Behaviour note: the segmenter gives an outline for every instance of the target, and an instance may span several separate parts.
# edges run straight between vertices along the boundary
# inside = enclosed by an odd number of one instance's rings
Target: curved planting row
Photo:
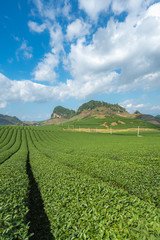
[[[16,240],[14,239],[29,240],[28,228],[29,230],[29,224],[27,218],[28,210],[29,212],[28,205],[28,200],[29,182],[26,170],[27,153],[28,153],[26,138],[24,131],[22,131],[22,140],[21,146],[18,152],[13,155],[9,160],[0,165],[0,177],[1,181],[0,188],[0,200],[1,204],[0,213],[1,217],[0,234],[0,239],[4,239]]]
[[[93,154],[84,154],[78,153],[78,149],[74,150],[76,138],[70,140],[70,144],[72,140],[74,145],[70,150],[67,147],[65,150],[65,145],[57,146],[56,141],[51,141],[43,135],[42,139],[39,138],[39,142],[34,140],[39,137],[38,132],[33,132],[32,135],[37,148],[48,156],[52,158],[56,156],[58,161],[70,167],[90,175],[91,176],[102,180],[120,188],[120,187],[126,190],[142,199],[146,201],[155,203],[158,207],[160,204],[160,197],[159,193],[160,189],[160,173],[159,164],[155,165],[153,164],[151,165],[139,164],[135,161],[124,161],[123,155],[116,160],[114,153],[110,154],[110,157],[104,157],[98,158],[98,156],[93,157]],[[90,150],[88,147],[88,152]],[[120,152],[120,149],[117,150]]]
[[[11,137],[8,142],[7,142],[5,146],[1,147],[0,152],[1,153],[7,150],[13,146],[16,141],[17,133],[21,131],[20,130],[14,129],[13,133]]]
[[[1,128],[0,131],[0,142],[1,144],[1,140],[4,133],[6,129],[5,128]]]
[[[59,155],[56,153],[50,158],[46,156],[46,152],[49,148],[45,151],[47,144],[41,141],[36,132],[30,131],[27,136],[28,137],[31,167],[35,178],[39,186],[44,203],[45,209],[51,224],[52,232],[56,239],[156,239],[160,237],[159,227],[160,213],[158,209],[153,205],[144,201],[133,195],[131,195],[123,189],[112,186],[105,182],[72,168],[68,167],[61,163],[62,157],[67,163],[69,159],[65,154]],[[49,147],[52,148],[53,144]],[[48,147],[50,144],[48,141]]]
[[[158,207],[159,201],[159,173],[160,151],[159,138],[143,137],[145,138],[138,138],[131,136],[121,136],[97,134],[79,133],[71,133],[59,131],[53,127],[15,127],[8,129],[8,133],[0,131],[1,137],[5,134],[7,140],[3,139],[2,148],[0,155],[12,150],[10,158],[3,156],[3,164],[0,165],[1,179],[1,186],[0,184],[2,208],[0,208],[2,220],[2,227],[0,227],[0,239],[44,240],[63,239],[61,240],[80,239],[96,240],[105,239],[139,239],[160,239],[160,211]],[[17,137],[14,136],[16,130]],[[4,161],[5,158],[9,160]]]
[[[14,130],[15,132],[14,131],[13,136],[9,142],[5,147],[1,149],[0,154],[0,163],[3,163],[5,161],[15,153],[17,152],[20,147],[21,143],[22,136],[20,135],[22,135],[21,130]]]
[[[11,137],[13,133],[13,128],[7,128],[4,132],[2,136],[1,137],[0,148],[1,148],[7,144]]]

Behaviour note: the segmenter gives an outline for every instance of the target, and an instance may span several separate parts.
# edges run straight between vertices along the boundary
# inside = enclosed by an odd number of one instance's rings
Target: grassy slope
[[[88,118],[78,119],[68,122],[61,124],[60,126],[64,128],[87,128],[96,129],[94,128],[102,129],[106,129],[111,127],[114,129],[120,129],[133,128],[137,128],[138,126],[141,128],[152,128],[154,129],[159,128],[159,127],[151,123],[145,122],[146,121],[130,118],[122,117],[114,115],[107,115],[103,118],[91,117]]]

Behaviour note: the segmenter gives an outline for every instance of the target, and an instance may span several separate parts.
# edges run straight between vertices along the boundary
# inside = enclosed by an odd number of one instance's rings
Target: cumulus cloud
[[[160,111],[160,105],[156,105],[158,106],[152,106],[151,108],[152,110],[156,110]]]
[[[54,52],[58,54],[62,51],[63,51],[63,39],[64,39],[62,30],[61,26],[57,23],[58,24],[55,24],[49,27],[50,37],[50,44],[53,49],[54,47]]]
[[[63,46],[63,35],[61,27],[59,24],[57,24],[49,27],[50,37],[50,46],[52,47],[51,52],[45,54],[43,59],[38,63],[32,74],[34,76],[34,80],[41,81],[48,81],[52,83],[56,81],[57,74],[56,73],[56,67],[58,67],[58,66],[60,58],[59,55],[61,54],[59,53],[64,51]]]
[[[67,26],[67,33],[66,38],[70,41],[74,40],[74,39],[82,37],[89,34],[90,32],[91,25],[86,23],[82,20],[80,19],[76,19],[76,20],[72,22],[72,23]]]
[[[86,39],[82,37],[89,33],[89,26],[80,19],[78,19],[71,23],[67,28],[67,33],[66,37],[71,41],[77,37],[77,42],[71,44],[71,50],[67,57],[66,66],[72,75],[71,86],[76,88],[78,85],[82,87],[85,93],[85,88],[82,86],[88,86],[88,92],[95,92],[90,86],[91,82],[93,86],[99,83],[99,87],[96,88],[98,93],[102,87],[102,91],[107,88],[109,92],[115,91],[119,92],[131,90],[136,90],[140,88],[143,90],[150,90],[160,87],[160,73],[159,69],[160,55],[160,19],[157,10],[160,6],[160,2],[153,5],[140,15],[132,17],[128,16],[124,22],[119,22],[111,18],[105,28],[99,28],[95,33],[91,42],[86,44]],[[63,38],[64,38],[61,26],[58,24],[49,27],[50,35],[50,44],[52,48],[52,52],[45,54],[44,59],[41,60],[34,71],[35,80],[44,81],[49,81],[54,82],[56,79],[56,69],[60,61],[60,52],[64,52],[63,45]],[[106,87],[100,84],[100,81],[107,78],[110,74],[118,72],[117,69],[120,73],[116,75],[116,84],[114,80],[106,83]],[[87,96],[87,93],[83,95]]]
[[[125,100],[125,101],[120,103],[120,105],[127,109],[129,112],[133,112],[137,110],[140,110],[144,108],[148,107],[148,105],[143,103],[135,103],[138,101],[134,99],[128,99],[130,100]]]
[[[60,53],[64,53],[63,42],[64,37],[63,35],[62,28],[59,23],[58,24],[55,20],[56,12],[54,7],[53,2],[49,1],[50,2],[45,2],[41,0],[33,0],[43,23],[40,25],[35,22],[31,21],[28,22],[28,27],[29,25],[30,30],[38,33],[42,33],[44,30],[48,30],[50,38],[50,43],[51,51],[47,53],[45,53],[43,59],[42,59],[38,62],[36,67],[31,74],[35,77],[34,78],[33,80],[40,81],[48,81],[52,83],[56,81],[56,67],[58,66],[60,59]],[[64,8],[65,14],[69,13],[69,5],[67,1],[65,1],[65,10]]]
[[[71,19],[70,14],[71,9],[71,5],[68,0],[65,0],[64,5],[63,9],[62,7],[62,12],[64,16],[70,20]]]
[[[5,108],[7,104],[6,102],[0,102],[0,108]]]
[[[154,17],[151,13],[151,8],[155,9],[153,4],[146,12],[139,22],[140,16],[132,18],[127,17],[125,22],[119,22],[112,19],[108,22],[107,28],[99,28],[94,35],[91,44],[86,44],[85,39],[78,40],[76,44],[72,44],[70,53],[68,57],[70,65],[69,66],[70,71],[74,79],[86,79],[91,77],[89,76],[98,76],[99,73],[106,75],[110,72],[120,70],[119,79],[117,82],[117,91],[135,90],[139,88],[147,90],[151,90],[160,86],[160,74],[159,70],[160,54],[160,17]],[[160,3],[155,6],[160,6]]]
[[[99,81],[95,81],[92,77],[86,81],[82,82],[81,81],[67,80],[66,83],[59,83],[54,86],[48,86],[27,80],[19,81],[11,80],[6,77],[2,74],[0,74],[0,85],[2,86],[0,92],[0,102],[1,106],[6,106],[7,103],[22,102],[43,102],[59,100],[61,101],[72,97],[78,99],[84,99],[89,96],[95,93],[103,93],[104,91],[108,92],[112,90],[110,86],[114,80],[116,83],[117,73],[112,73],[106,76],[99,75]]]
[[[16,54],[17,60],[21,59],[19,58],[27,59],[31,59],[33,57],[32,52],[32,47],[27,45],[29,43],[25,40],[24,39],[20,47],[17,49]]]
[[[56,81],[56,74],[55,69],[58,65],[59,61],[58,56],[52,52],[50,53],[45,54],[44,58],[39,62],[32,74],[34,75],[34,80],[41,81],[48,81],[52,82],[52,83]]]
[[[39,33],[42,33],[46,28],[46,24],[44,23],[40,25],[35,22],[31,21],[30,22],[29,20],[28,25],[31,31]]]
[[[129,13],[129,14],[133,14],[136,15],[140,13],[142,11],[146,10],[150,4],[154,2],[154,0],[141,0],[137,1],[133,0],[113,0],[112,3],[112,9],[115,14],[119,14],[125,11]]]
[[[160,110],[160,105],[154,105],[150,104],[150,101],[147,102],[146,99],[128,99],[123,102],[119,103],[119,104],[125,108],[128,112],[133,113],[137,110],[141,112],[151,114],[155,114],[157,111],[157,115]]]
[[[147,18],[149,16],[154,17],[158,17],[159,19],[160,15],[160,4],[158,3],[155,4],[151,6],[150,7],[147,12],[146,14]]]
[[[41,17],[48,18],[48,19],[53,21],[55,18],[55,10],[54,5],[52,1],[46,2],[45,2],[42,0],[33,0],[34,3]]]
[[[107,11],[111,2],[111,0],[97,0],[99,1],[95,0],[91,0],[89,1],[83,0],[79,0],[79,8],[83,10],[88,14],[91,19],[96,20],[97,20],[99,14],[103,11]]]
[[[149,7],[151,0],[142,1],[136,2],[131,0],[127,1],[112,1],[112,7],[118,14],[126,10],[129,13],[124,22],[120,22],[111,17],[106,27],[99,27],[91,37],[91,41],[86,40],[85,36],[90,33],[91,25],[79,18],[73,21],[67,26],[66,33],[66,39],[71,42],[69,53],[65,55],[64,45],[64,29],[55,21],[55,12],[52,4],[50,9],[51,0],[46,6],[42,0],[34,0],[35,4],[43,22],[40,26],[35,22],[29,21],[30,30],[40,33],[47,29],[50,36],[50,46],[51,50],[38,62],[36,67],[32,73],[35,81],[49,81],[55,85],[48,86],[30,81],[13,81],[0,74],[0,85],[3,86],[0,90],[0,102],[1,106],[11,101],[22,101],[26,102],[43,101],[49,101],[66,99],[71,97],[81,99],[98,94],[104,93],[119,92],[138,89],[149,90],[160,88],[160,72],[159,68],[160,56],[160,16],[159,12],[160,6],[160,2]],[[93,0],[87,1],[79,0],[79,7],[84,10],[92,19],[97,20],[98,16],[103,10],[106,12],[111,2],[104,0],[97,1]],[[73,79],[67,79],[64,83],[56,81],[57,77],[56,71],[64,55],[66,56],[66,67]],[[17,58],[22,56],[28,59],[32,57],[32,48],[28,46],[27,41],[25,40],[17,51]],[[124,105],[131,109],[138,108],[145,108],[142,102],[135,104],[129,102]],[[66,17],[69,13],[69,6],[66,12]],[[135,14],[139,11],[139,15]],[[77,41],[73,43],[76,38]]]

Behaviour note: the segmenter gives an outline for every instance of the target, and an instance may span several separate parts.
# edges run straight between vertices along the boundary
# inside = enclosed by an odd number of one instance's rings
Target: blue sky
[[[131,0],[56,0],[6,0],[0,2],[0,113],[11,115],[15,115],[23,120],[43,120],[49,118],[55,106],[60,105],[76,110],[81,104],[92,99],[106,101],[110,103],[118,103],[132,113],[137,110],[143,113],[147,113],[155,115],[160,114],[160,1],[146,0],[141,0],[137,1]]]

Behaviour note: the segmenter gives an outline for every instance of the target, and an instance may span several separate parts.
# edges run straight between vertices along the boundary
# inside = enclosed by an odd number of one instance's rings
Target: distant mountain
[[[147,114],[138,114],[134,117],[137,119],[145,121],[159,125],[160,125],[160,115],[155,116],[155,117],[151,115]]]
[[[69,119],[76,115],[76,112],[73,110],[71,110],[67,108],[65,108],[61,106],[56,106],[58,107],[55,107],[51,116],[51,118],[60,118],[58,119],[64,118]]]
[[[83,104],[78,108],[77,112],[73,110],[59,106],[55,107],[51,116],[51,119],[43,121],[43,124],[56,124],[70,120],[76,119],[80,117],[81,118],[89,117],[89,116],[108,115],[113,115],[120,114],[124,115],[127,114],[127,116],[130,115],[124,108],[117,104],[112,104],[105,102],[91,100],[91,101],[88,102]]]
[[[128,113],[125,108],[124,108],[118,104],[111,104],[106,102],[100,101],[96,101],[92,100],[88,102],[83,104],[79,107],[77,111],[71,110],[67,108],[60,106],[55,107],[51,116],[51,119],[43,121],[41,124],[43,125],[54,124],[58,124],[70,121],[76,121],[76,118],[79,122],[79,119],[83,119],[93,117],[103,118],[108,115],[116,115],[120,117],[125,117],[133,119],[137,119],[141,120],[158,125],[160,125],[160,115],[154,116],[147,114],[142,114],[138,111],[137,111],[133,114]]]
[[[112,104],[105,102],[91,100],[91,101],[88,102],[83,104],[78,108],[77,113],[78,114],[82,113],[85,110],[92,110],[96,108],[104,107],[111,110],[112,112],[121,113],[126,112],[126,109],[117,104]]]
[[[23,122],[16,117],[15,116],[13,117],[6,115],[0,114],[0,125],[19,125],[23,123]]]
[[[87,113],[90,112],[92,116],[93,115],[98,114],[94,112],[98,111],[97,112],[100,114],[109,114],[122,113],[126,112],[125,108],[124,108],[117,104],[110,104],[106,102],[96,101],[92,100],[88,102],[83,104],[78,108],[77,112],[74,111],[64,107],[60,106],[55,107],[51,116],[51,119],[63,119],[61,118],[69,119],[75,116],[80,114],[85,113],[87,117],[86,111]],[[95,111],[93,111],[94,109]]]

